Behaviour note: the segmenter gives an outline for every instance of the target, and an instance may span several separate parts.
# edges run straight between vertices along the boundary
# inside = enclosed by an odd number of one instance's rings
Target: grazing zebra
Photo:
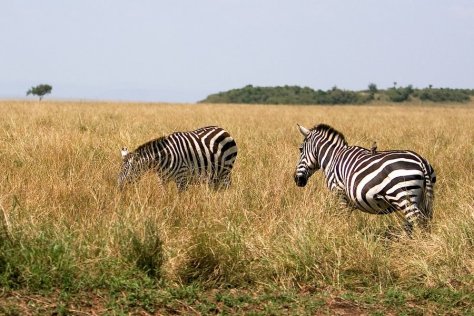
[[[356,146],[349,146],[343,134],[324,124],[320,124],[311,129],[304,128],[298,124],[299,130],[305,138],[303,143],[300,147],[300,158],[296,168],[294,179],[297,186],[304,187],[312,174],[321,168],[324,172],[328,188],[332,191],[336,191],[341,200],[342,204],[373,214],[386,214],[398,211],[404,215],[405,223],[405,228],[410,235],[416,221],[425,228],[432,217],[433,211],[434,185],[436,178],[434,170],[428,161],[414,152],[405,150],[376,151],[376,144],[371,150]]]
[[[177,132],[148,142],[140,146],[134,152],[129,152],[126,147],[122,149],[122,165],[118,180],[119,187],[123,188],[126,183],[133,182],[148,170],[154,170],[163,181],[175,181],[180,191],[186,190],[188,184],[205,181],[214,188],[226,187],[230,185],[231,179],[230,174],[237,155],[237,147],[235,142],[228,132],[218,126],[210,126],[187,132]]]

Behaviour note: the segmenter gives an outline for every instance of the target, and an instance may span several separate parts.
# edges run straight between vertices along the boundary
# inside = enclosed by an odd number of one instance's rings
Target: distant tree
[[[368,86],[369,93],[372,100],[374,97],[374,96],[378,91],[377,87],[375,83],[370,83]]]
[[[375,83],[370,83],[368,86],[368,88],[369,92],[374,93],[376,93],[378,91],[377,86]]]
[[[52,90],[52,86],[51,86],[47,84],[40,84],[36,86],[29,89],[26,94],[27,96],[31,94],[31,95],[35,95],[38,96],[40,101],[41,101],[45,94],[50,94]]]
[[[403,87],[395,88],[388,89],[386,93],[390,101],[395,102],[403,102],[409,100],[410,95],[413,94],[414,90],[411,84],[406,87],[404,89]]]

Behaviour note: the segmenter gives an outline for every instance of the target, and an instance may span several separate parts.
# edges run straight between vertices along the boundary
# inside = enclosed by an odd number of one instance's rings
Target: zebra
[[[118,179],[119,188],[123,188],[126,183],[134,182],[149,170],[156,171],[160,179],[164,182],[175,181],[179,191],[185,191],[190,183],[206,182],[213,188],[229,187],[231,180],[230,174],[237,156],[237,147],[235,141],[226,130],[217,126],[209,126],[186,132],[176,132],[169,135],[155,139],[143,144],[131,153],[125,146],[121,151],[122,164]]]
[[[327,186],[331,191],[335,191],[343,205],[373,214],[388,214],[394,212],[403,214],[405,231],[411,236],[414,223],[426,228],[433,215],[434,185],[436,181],[435,171],[428,161],[413,151],[403,150],[376,151],[376,148],[368,149],[356,146],[349,146],[343,134],[326,124],[320,124],[311,129],[298,125],[300,133],[305,137],[300,149],[300,156],[294,176],[297,187],[303,187],[307,184],[308,178],[318,170],[323,169]]]

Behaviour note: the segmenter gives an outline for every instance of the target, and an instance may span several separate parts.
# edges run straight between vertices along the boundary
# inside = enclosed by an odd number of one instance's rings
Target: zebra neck
[[[151,142],[146,146],[141,148],[138,153],[140,158],[140,163],[143,169],[148,169],[155,168],[160,165],[161,165],[162,155],[163,155],[162,150],[159,145],[153,142]]]
[[[144,171],[154,168],[156,165],[156,158],[152,155],[145,154],[141,153],[139,160],[141,169]]]
[[[333,145],[335,146],[331,146],[324,151],[320,152],[318,155],[319,163],[320,167],[324,170],[325,175],[330,175],[333,171],[335,164],[335,158],[337,154],[338,153],[348,145]]]
[[[170,151],[168,147],[164,147],[160,146],[161,147],[155,147],[151,150],[147,156],[147,163],[148,169],[153,169],[160,173],[162,176],[166,176],[167,174],[171,172],[175,169],[179,159]]]
[[[158,151],[151,163],[151,167],[157,169],[161,172],[163,172],[168,169],[169,169],[170,163],[168,152],[164,150]]]

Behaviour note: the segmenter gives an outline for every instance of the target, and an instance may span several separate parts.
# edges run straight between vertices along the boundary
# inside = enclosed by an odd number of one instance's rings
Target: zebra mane
[[[166,137],[167,136],[164,136],[157,138],[147,142],[137,147],[134,151],[134,153],[141,154],[151,146],[159,146],[160,142],[161,144]]]
[[[332,127],[326,124],[319,124],[314,127],[310,129],[311,131],[324,132],[328,135],[333,135],[338,138],[342,140],[345,145],[347,145],[348,144],[343,134]]]

